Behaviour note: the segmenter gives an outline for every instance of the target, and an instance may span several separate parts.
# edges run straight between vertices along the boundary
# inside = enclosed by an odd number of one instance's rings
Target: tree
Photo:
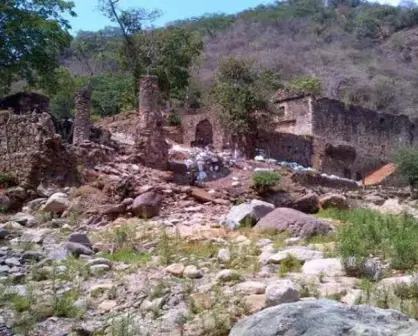
[[[247,155],[252,155],[251,139],[257,130],[257,124],[260,116],[259,111],[268,109],[268,99],[261,94],[260,88],[268,83],[276,83],[275,77],[268,73],[261,72],[262,76],[252,68],[251,64],[245,60],[233,59],[229,59],[221,63],[221,64],[216,76],[216,81],[213,90],[213,96],[221,122],[230,135],[234,147],[238,148]]]
[[[189,85],[190,74],[189,68],[198,57],[203,49],[203,43],[199,34],[194,33],[180,27],[169,27],[167,28],[141,32],[134,38],[141,56],[141,63],[145,73],[155,75],[159,78],[160,87],[166,99],[174,98],[184,101],[186,97],[186,90]]]
[[[125,65],[133,73],[135,92],[137,96],[139,80],[143,70],[138,46],[135,42],[134,36],[143,30],[143,26],[145,22],[149,22],[155,20],[160,14],[160,12],[155,10],[149,11],[141,8],[137,9],[125,10],[119,8],[119,0],[99,0],[99,3],[102,13],[114,23],[116,23],[119,27],[124,40],[123,53],[125,57]]]
[[[396,165],[400,175],[404,177],[408,182],[410,186],[412,192],[418,185],[418,149],[403,149],[399,151],[395,158]]]
[[[76,16],[72,9],[74,5],[73,1],[55,0],[45,0],[41,1],[27,0],[2,0],[0,4],[0,95],[7,93],[12,83],[23,78],[31,85],[35,85],[39,78],[53,72],[58,66],[58,57],[63,50],[70,45],[71,37],[68,31],[70,27],[64,15]]]
[[[321,80],[313,76],[300,76],[298,77],[293,78],[289,85],[289,89],[296,92],[300,93],[311,94],[321,94],[322,90]]]

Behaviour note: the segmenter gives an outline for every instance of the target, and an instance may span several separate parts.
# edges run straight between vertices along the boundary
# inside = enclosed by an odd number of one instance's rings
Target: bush
[[[176,111],[172,111],[168,116],[168,124],[171,126],[177,126],[181,125],[182,122],[180,117],[178,113]]]
[[[390,260],[392,268],[399,269],[412,269],[418,262],[418,222],[414,217],[405,214],[401,215],[389,215],[366,209],[343,210],[332,209],[321,211],[319,215],[323,217],[334,218],[342,222],[337,231],[337,253],[347,262],[354,257],[357,262],[361,263],[367,258],[371,256]]]
[[[258,172],[253,173],[253,182],[254,188],[260,191],[264,190],[270,187],[272,187],[276,185],[280,182],[281,177],[279,173],[277,172],[262,171]]]
[[[293,91],[301,93],[310,94],[321,94],[322,90],[321,80],[317,78],[312,76],[301,76],[299,77],[295,77],[290,83],[289,88]]]
[[[15,173],[11,173],[8,172],[4,173],[0,173],[0,188],[7,188],[15,186],[18,184],[18,180],[16,175]]]
[[[405,178],[406,178],[411,188],[414,189],[418,184],[418,151],[413,149],[403,149],[396,155],[395,160],[399,173]]]

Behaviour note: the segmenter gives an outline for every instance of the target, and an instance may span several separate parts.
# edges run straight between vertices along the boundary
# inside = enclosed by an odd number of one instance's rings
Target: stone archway
[[[213,144],[213,129],[212,125],[209,121],[208,119],[204,119],[197,124],[195,134],[195,140],[192,144],[192,145],[200,147],[204,147],[208,145]]]

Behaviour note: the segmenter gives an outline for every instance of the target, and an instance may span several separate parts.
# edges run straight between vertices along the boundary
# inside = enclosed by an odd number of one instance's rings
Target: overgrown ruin
[[[90,119],[91,101],[91,88],[89,83],[84,87],[77,91],[75,97],[75,104],[76,112],[74,124],[73,140],[73,144],[78,144],[89,140],[90,134],[91,123]]]

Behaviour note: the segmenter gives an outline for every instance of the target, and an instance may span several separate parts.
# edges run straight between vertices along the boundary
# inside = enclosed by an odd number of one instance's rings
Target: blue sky
[[[122,8],[137,7],[142,7],[150,9],[160,9],[163,13],[162,17],[154,24],[162,25],[168,22],[176,20],[195,16],[199,16],[206,13],[233,13],[262,4],[272,3],[272,0],[120,0]],[[97,8],[98,0],[73,0],[76,5],[75,10],[78,14],[78,18],[72,18],[71,23],[73,34],[79,30],[98,30],[111,23],[103,17]],[[386,3],[397,4],[399,0],[383,0],[378,2]]]

